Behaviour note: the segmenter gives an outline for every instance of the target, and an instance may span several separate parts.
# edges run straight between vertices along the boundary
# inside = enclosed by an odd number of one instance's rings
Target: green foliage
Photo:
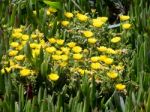
[[[82,12],[90,12],[91,9],[87,0],[69,0],[65,1],[59,0],[54,1],[42,0],[4,0],[0,1],[0,71],[0,112],[47,112],[92,112],[105,111],[128,112],[134,111],[139,112],[143,111],[148,112],[150,111],[150,69],[149,70],[150,62],[150,40],[149,36],[150,28],[150,13],[149,2],[146,0],[134,0],[130,6],[129,16],[134,19],[131,19],[133,27],[132,31],[128,33],[124,32],[123,37],[125,44],[131,44],[133,53],[131,53],[131,59],[129,62],[124,60],[128,69],[126,69],[125,73],[125,77],[129,80],[122,81],[125,82],[127,87],[126,91],[117,91],[112,88],[111,84],[107,85],[102,85],[96,82],[98,80],[93,76],[90,81],[85,73],[82,77],[77,78],[67,79],[68,75],[66,71],[62,71],[62,69],[58,69],[62,77],[56,83],[48,80],[47,78],[53,66],[49,65],[50,60],[51,61],[50,57],[46,54],[44,54],[44,48],[40,47],[39,55],[33,56],[31,47],[29,42],[26,43],[24,48],[20,52],[25,54],[28,62],[30,64],[26,66],[32,66],[35,70],[37,77],[35,75],[36,80],[31,78],[24,80],[26,84],[18,82],[17,77],[18,79],[19,72],[13,74],[4,69],[5,74],[2,73],[3,63],[2,58],[8,58],[9,40],[14,38],[10,36],[12,32],[13,27],[18,27],[22,24],[27,26],[24,32],[31,33],[33,30],[38,29],[45,34],[44,35],[43,38],[47,39],[50,37],[60,35],[60,38],[65,38],[65,41],[73,35],[68,33],[67,34],[68,29],[64,31],[64,29],[60,29],[61,25],[56,23],[64,19],[63,14],[64,11],[71,11],[78,10]],[[107,7],[104,1],[99,1],[97,0],[97,4],[96,4],[98,15],[108,15]],[[46,9],[50,7],[57,9],[57,13],[53,14],[53,17],[50,18],[47,14]],[[106,37],[106,41],[110,41],[107,37],[107,32],[101,32],[102,36]],[[48,27],[49,22],[53,23],[52,27]],[[32,88],[28,87],[31,83]],[[33,11],[37,11],[35,15]],[[87,27],[86,23],[83,27]],[[83,41],[80,41],[83,46]],[[110,89],[105,89],[106,86]],[[76,28],[75,31],[79,31]],[[8,63],[8,67],[11,65]],[[15,69],[11,69],[12,72]],[[48,22],[48,17],[50,19]]]

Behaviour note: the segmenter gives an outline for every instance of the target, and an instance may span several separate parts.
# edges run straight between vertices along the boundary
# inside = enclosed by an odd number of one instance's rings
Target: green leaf
[[[146,112],[150,112],[150,93],[149,93],[147,102],[146,107]]]
[[[89,83],[87,75],[86,74],[83,78],[83,83],[81,85],[81,89],[83,93],[85,96],[89,96]]]
[[[12,27],[14,25],[15,21],[16,14],[17,8],[18,7],[14,4],[11,17],[10,24]]]
[[[125,112],[125,104],[123,99],[120,95],[120,104],[122,111],[123,112]]]
[[[60,111],[62,104],[62,94],[59,94],[58,97],[56,109],[56,112],[60,112]]]
[[[24,91],[25,93],[23,86],[21,85],[19,85],[19,111],[23,110],[25,101],[24,98]]]
[[[90,103],[92,108],[94,109],[96,102],[96,90],[95,79],[93,75],[91,86],[90,93]]]
[[[31,100],[28,100],[26,103],[26,109],[25,107],[26,112],[31,112]]]
[[[59,2],[53,2],[46,0],[43,1],[43,2],[48,5],[52,7],[57,9],[61,9],[61,3]]]
[[[32,49],[30,47],[29,43],[27,42],[24,48],[24,51],[27,58],[31,63],[33,63],[32,58],[33,58],[32,53]]]
[[[31,112],[35,112],[39,111],[38,101],[37,96],[34,96],[32,100],[32,104],[30,105],[32,105],[31,110]]]
[[[89,112],[89,102],[87,101],[89,101],[88,98],[89,97],[85,97],[84,101],[83,112]]]
[[[42,99],[42,88],[40,88],[38,94],[38,103],[40,106]]]
[[[48,112],[54,112],[54,106],[53,101],[51,96],[49,94],[48,99]]]
[[[49,62],[45,61],[41,64],[41,74],[42,76],[46,76],[47,75],[48,67],[48,63]]]

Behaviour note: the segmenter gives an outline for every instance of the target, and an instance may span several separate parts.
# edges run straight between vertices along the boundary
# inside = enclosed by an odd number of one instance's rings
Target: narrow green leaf
[[[123,112],[125,112],[125,104],[123,99],[120,95],[120,104],[122,111]]]
[[[16,13],[17,9],[17,7],[14,3],[12,12],[11,16],[10,25],[13,26],[15,22]]]
[[[92,77],[92,81],[90,91],[90,102],[92,109],[93,107],[93,110],[96,105],[96,90],[95,79],[96,78]]]
[[[29,43],[27,42],[24,48],[24,53],[25,51],[26,56],[31,63],[33,63],[32,58],[33,58],[32,53],[32,49],[30,47]]]
[[[150,112],[150,92],[149,92],[147,101],[146,106],[146,112]]]
[[[48,63],[49,62],[45,61],[41,64],[41,75],[46,76],[47,75],[48,67]]]
[[[61,3],[59,2],[53,2],[46,0],[43,1],[43,2],[48,5],[52,7],[57,9],[61,9]]]

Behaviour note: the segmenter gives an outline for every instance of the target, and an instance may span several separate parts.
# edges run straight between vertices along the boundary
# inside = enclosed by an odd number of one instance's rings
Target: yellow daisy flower
[[[48,75],[48,79],[53,81],[57,81],[59,79],[59,75],[55,73],[52,73]]]

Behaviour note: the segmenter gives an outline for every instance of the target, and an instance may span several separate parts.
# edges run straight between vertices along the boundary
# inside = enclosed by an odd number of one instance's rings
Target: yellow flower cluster
[[[88,17],[85,15],[79,13],[78,12],[77,17],[81,22],[84,22],[88,20]]]
[[[105,23],[108,19],[107,17],[99,17],[95,19],[94,18],[92,22],[94,27],[99,27],[97,28],[102,27],[103,23],[104,25]]]
[[[95,19],[88,18],[89,15],[77,13],[76,17],[75,14],[70,12],[65,12],[64,17],[65,15],[65,20],[58,22],[59,25],[63,26],[61,31],[66,30],[64,31],[72,30],[63,37],[63,35],[59,36],[58,32],[54,37],[45,37],[49,40],[46,43],[43,38],[45,35],[37,29],[30,34],[25,33],[24,28],[19,28],[13,29],[12,33],[12,37],[10,44],[10,48],[8,52],[10,59],[10,68],[8,65],[3,67],[1,71],[4,75],[6,72],[10,73],[11,71],[15,71],[15,69],[20,69],[19,74],[24,77],[32,76],[32,72],[31,68],[35,69],[34,68],[28,59],[28,55],[31,55],[32,60],[36,62],[41,57],[48,62],[48,66],[51,66],[51,70],[48,71],[54,71],[49,74],[45,74],[50,81],[55,81],[59,80],[60,76],[61,76],[58,70],[63,70],[67,69],[69,71],[65,74],[74,75],[78,74],[83,75],[87,74],[90,79],[92,76],[97,77],[102,81],[106,79],[109,81],[116,80],[117,83],[124,69],[124,64],[119,64],[123,56],[119,56],[118,50],[122,51],[116,48],[113,43],[117,43],[121,41],[121,36],[116,36],[112,38],[107,38],[107,36],[103,35],[108,18],[106,17],[99,17]],[[118,84],[115,86],[117,90],[124,90],[126,85],[121,84]],[[58,11],[50,7],[47,11],[47,16]],[[127,29],[131,28],[131,24],[125,23],[121,25],[123,29]],[[130,19],[128,16],[120,16],[120,20],[123,21]],[[25,55],[25,50],[28,50],[27,47],[30,47],[32,54]],[[113,33],[108,31],[106,35],[110,36],[114,35]],[[122,47],[121,44],[116,44],[117,48]],[[76,27],[72,28],[73,25],[76,25]],[[40,65],[40,68],[44,64]],[[77,24],[73,22],[78,22]],[[39,72],[38,70],[35,72]]]
[[[104,47],[106,46],[99,46],[101,47],[97,47],[97,50],[101,52],[104,52],[110,54],[117,54],[117,51],[113,50],[115,49]]]

